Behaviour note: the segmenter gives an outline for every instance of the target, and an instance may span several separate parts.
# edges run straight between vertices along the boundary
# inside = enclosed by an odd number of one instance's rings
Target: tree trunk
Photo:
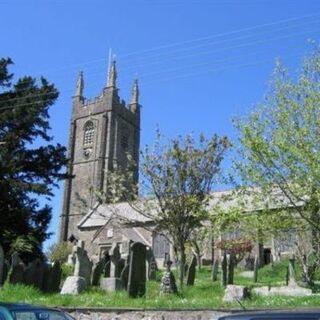
[[[184,278],[185,270],[186,256],[185,251],[185,247],[183,243],[181,246],[180,244],[180,253],[179,270],[179,281],[180,289],[184,288],[183,287]]]

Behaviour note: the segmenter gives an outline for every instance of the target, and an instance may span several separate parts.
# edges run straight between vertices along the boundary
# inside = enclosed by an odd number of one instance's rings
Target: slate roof
[[[213,192],[209,202],[208,209],[215,210],[221,210],[226,211],[241,207],[243,212],[251,212],[263,210],[267,208],[270,209],[289,208],[294,206],[281,192],[275,190],[273,196],[266,196],[261,191],[259,199],[257,202],[249,188],[241,197],[235,190],[221,191]],[[92,209],[88,213],[78,224],[78,228],[91,228],[100,227],[106,224],[107,221],[114,217],[121,220],[122,219],[128,221],[135,221],[141,223],[151,222],[152,220],[142,215],[126,202],[114,204],[98,204]],[[303,205],[302,200],[295,205]],[[255,194],[257,193],[257,189],[254,188]]]

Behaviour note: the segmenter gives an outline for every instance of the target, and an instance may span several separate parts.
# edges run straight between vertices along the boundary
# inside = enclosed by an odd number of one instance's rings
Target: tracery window
[[[93,122],[91,121],[87,121],[84,127],[84,138],[83,142],[84,146],[89,146],[93,144],[94,139],[94,135],[95,131]]]

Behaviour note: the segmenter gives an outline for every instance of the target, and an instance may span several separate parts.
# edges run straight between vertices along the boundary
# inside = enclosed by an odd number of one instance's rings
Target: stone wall
[[[73,309],[64,309],[65,311],[70,313],[77,320],[134,320],[142,320],[140,319],[149,320],[204,320],[215,319],[221,316],[226,315],[231,312],[224,311],[214,310],[182,310],[184,311],[154,310],[118,310],[116,309],[112,310],[86,309],[88,310],[82,309],[75,310]]]

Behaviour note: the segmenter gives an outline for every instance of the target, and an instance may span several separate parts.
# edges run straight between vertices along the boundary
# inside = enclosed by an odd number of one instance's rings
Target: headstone
[[[37,259],[33,261],[25,268],[23,278],[23,283],[27,285],[33,286],[41,290],[43,286],[43,281],[45,270],[45,263],[39,259]]]
[[[172,263],[171,261],[167,261],[166,271],[165,271],[161,280],[160,291],[160,293],[164,294],[168,294],[177,293],[177,288],[174,275],[173,274],[171,271],[171,267]]]
[[[294,258],[290,258],[289,260],[288,275],[288,285],[292,287],[296,287],[297,285],[295,277],[295,260]]]
[[[100,281],[100,279],[103,274],[104,269],[105,267],[106,261],[105,257],[103,258],[97,262],[93,264],[92,270],[92,274],[91,285],[94,286],[98,286]]]
[[[227,279],[227,283],[230,285],[232,285],[234,280],[234,274],[235,262],[235,258],[233,254],[231,254],[229,255],[228,264],[228,268],[227,275],[228,273]]]
[[[121,258],[120,250],[118,244],[114,244],[110,250],[110,258],[111,262],[110,269],[110,277],[113,277],[118,278],[120,275],[121,271],[119,267],[119,262]]]
[[[108,270],[105,269],[105,273],[109,274],[109,277],[105,277],[100,280],[100,287],[104,290],[108,292],[114,292],[112,291],[123,289],[123,284],[120,278],[121,272],[121,264],[124,265],[124,261],[120,262],[121,258],[120,250],[118,244],[114,244],[110,250],[109,253],[109,259],[110,259],[106,264],[107,267],[108,265]]]
[[[128,264],[126,264],[121,273],[120,278],[125,289],[126,290],[127,290],[129,274],[129,269],[130,265]]]
[[[255,258],[250,256],[249,254],[249,256],[245,258],[245,270],[252,271],[254,270],[254,262]]]
[[[2,247],[0,244],[0,286],[2,286],[2,283],[3,285],[5,279],[4,275],[4,271],[5,261],[4,252]]]
[[[235,285],[227,285],[223,299],[223,302],[232,303],[237,302],[246,298],[249,297],[249,292],[247,287]]]
[[[224,287],[226,287],[227,283],[227,257],[225,249],[224,251],[221,264],[222,273],[221,278],[221,285]]]
[[[154,256],[152,256],[149,263],[149,274],[148,276],[149,280],[156,280],[157,266],[157,264]]]
[[[111,260],[107,261],[104,267],[104,271],[103,274],[104,272],[104,277],[110,277],[110,269],[111,261],[109,261]]]
[[[259,263],[259,259],[257,255],[256,254],[254,261],[254,266],[253,281],[256,283],[258,280],[258,275]]]
[[[83,245],[84,247],[83,241],[78,241],[79,247],[78,245],[75,251],[75,263],[74,276],[81,277],[82,277],[87,281],[87,285],[90,285],[91,281],[92,262],[90,260],[87,254],[86,250],[84,250]]]
[[[45,270],[43,284],[43,291],[46,292],[50,293],[59,292],[62,272],[61,266],[59,262],[55,262],[51,265],[47,265]]]
[[[129,277],[128,282],[128,286],[127,290],[130,297],[140,297],[144,296],[146,288],[146,263],[145,265],[146,257],[146,246],[139,242],[131,244],[130,257]]]
[[[217,281],[218,277],[219,264],[219,260],[217,259],[215,259],[213,264],[212,271],[212,281]]]
[[[17,283],[23,284],[24,278],[24,274],[25,266],[19,256],[18,253],[13,253],[12,257],[11,258],[11,265],[8,277],[9,278],[9,282],[13,284],[19,284]]]
[[[194,255],[190,264],[189,269],[188,267],[187,280],[187,286],[193,286],[194,284],[196,271],[197,259],[195,255]]]
[[[80,293],[85,290],[86,286],[86,279],[82,277],[76,276],[69,276],[65,281],[61,290],[61,294],[69,294],[76,295]]]

